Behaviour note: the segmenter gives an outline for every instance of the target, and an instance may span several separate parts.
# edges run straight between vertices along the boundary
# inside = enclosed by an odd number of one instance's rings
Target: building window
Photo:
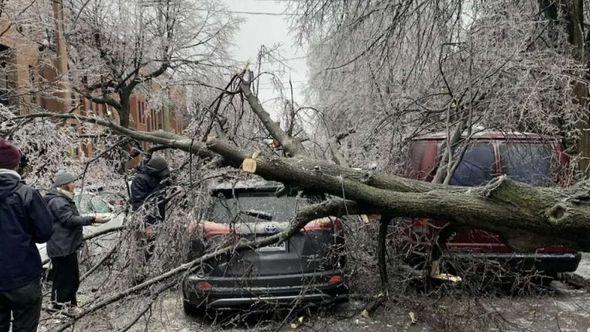
[[[9,77],[9,71],[10,49],[4,45],[0,45],[0,104],[7,106],[10,104],[9,91],[10,82]]]
[[[138,99],[137,106],[139,118],[139,123],[144,124],[145,126],[146,122],[145,105],[145,104],[146,103]]]
[[[33,66],[29,65],[28,68],[30,91],[31,103],[36,104],[37,102],[37,95],[36,78],[34,68]]]

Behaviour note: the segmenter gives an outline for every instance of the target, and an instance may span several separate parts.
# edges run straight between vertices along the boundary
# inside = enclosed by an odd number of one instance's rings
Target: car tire
[[[201,306],[198,306],[186,301],[183,301],[183,309],[184,313],[188,316],[202,316],[205,312]]]

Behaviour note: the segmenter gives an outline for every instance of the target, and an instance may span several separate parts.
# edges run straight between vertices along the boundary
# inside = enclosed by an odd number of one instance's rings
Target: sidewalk
[[[577,286],[585,288],[590,289],[590,253],[582,253],[582,258],[579,265],[577,270],[575,272],[565,273],[562,274],[562,279],[567,282]]]

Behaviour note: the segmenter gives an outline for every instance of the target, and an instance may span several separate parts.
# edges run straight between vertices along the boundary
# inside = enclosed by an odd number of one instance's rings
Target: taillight
[[[328,283],[331,285],[336,285],[342,282],[342,276],[338,275],[334,275],[329,279]]]
[[[429,232],[429,228],[430,224],[428,220],[429,219],[425,219],[421,218],[422,219],[415,219],[413,225],[413,231],[416,233],[421,234],[425,234]]]
[[[197,283],[197,289],[204,292],[211,290],[213,287],[209,282],[205,281],[202,281]]]
[[[225,235],[230,234],[231,230],[229,226],[230,225],[226,225],[212,222],[203,221],[202,223],[201,221],[201,226],[204,236],[207,238],[218,235]]]
[[[340,219],[332,217],[326,217],[324,218],[316,219],[308,223],[303,229],[303,231],[321,231],[340,232],[342,229],[342,223]]]

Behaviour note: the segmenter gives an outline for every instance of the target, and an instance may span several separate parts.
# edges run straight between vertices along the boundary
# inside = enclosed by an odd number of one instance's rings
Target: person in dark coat
[[[36,331],[39,321],[42,299],[40,280],[42,273],[42,262],[35,243],[44,243],[49,239],[52,233],[52,219],[51,214],[38,191],[24,184],[17,170],[22,156],[21,151],[0,137],[0,332],[8,332],[12,321],[12,331]]]
[[[161,222],[165,219],[166,189],[170,173],[167,162],[162,157],[154,156],[146,162],[139,166],[131,185],[131,205],[134,212],[145,206],[146,211],[145,226],[145,234],[148,239],[154,236],[153,226]]]
[[[83,241],[83,227],[98,223],[106,223],[109,219],[108,214],[96,214],[92,216],[81,216],[73,200],[77,177],[69,173],[61,171],[56,176],[52,190],[46,194],[45,199],[50,210],[55,220],[53,234],[47,245],[47,252],[51,260],[53,268],[53,281],[51,299],[54,309],[76,308],[77,304],[76,294],[79,286],[79,275],[78,256],[77,252]]]

